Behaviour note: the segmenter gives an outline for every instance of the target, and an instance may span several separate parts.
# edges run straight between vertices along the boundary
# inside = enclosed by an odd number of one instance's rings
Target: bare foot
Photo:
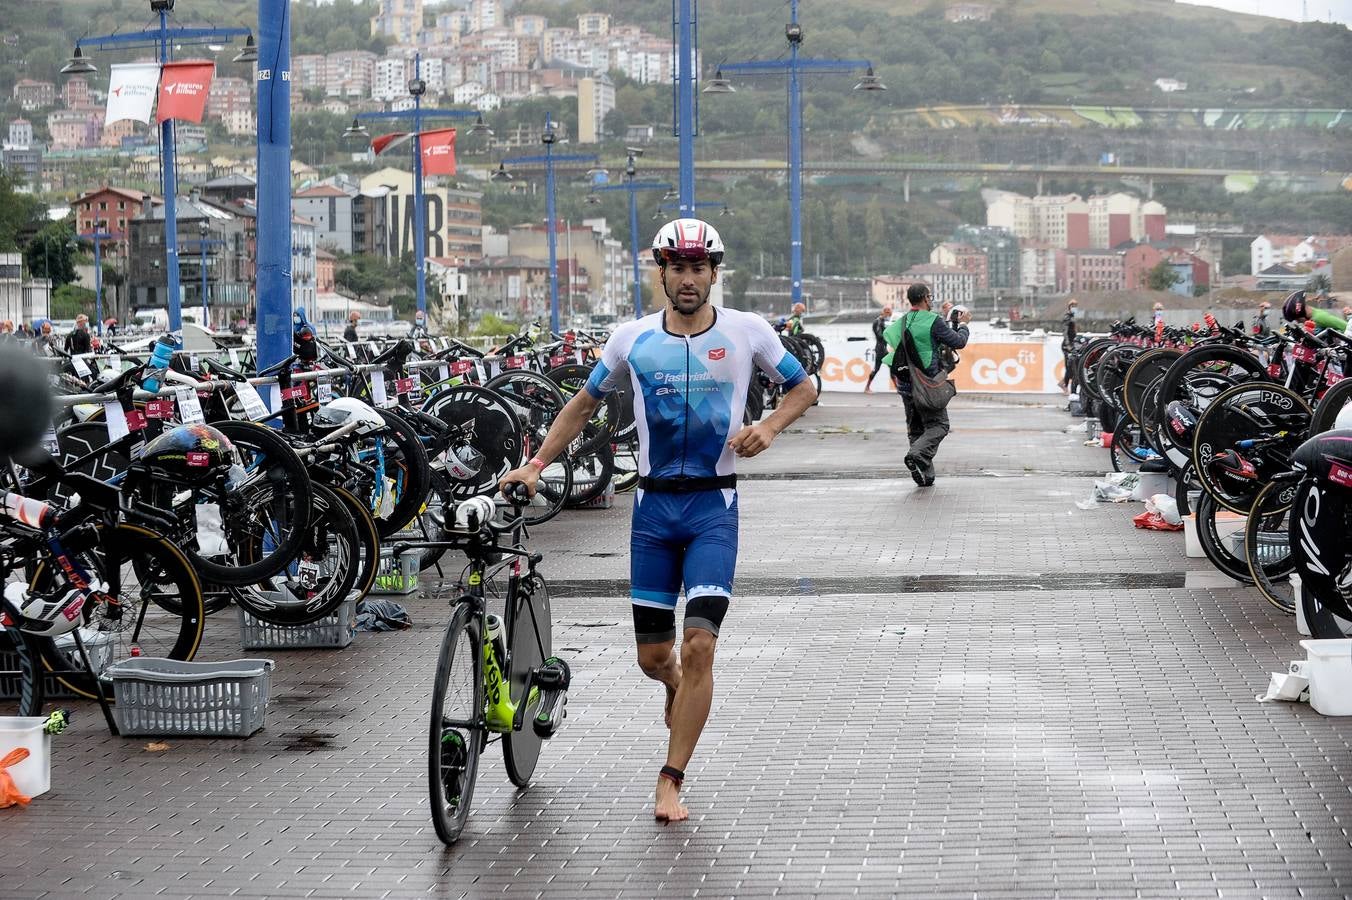
[[[688,809],[679,803],[679,787],[669,779],[659,776],[656,791],[655,819],[659,822],[666,823],[686,820],[689,816]]]
[[[671,725],[672,708],[676,694],[676,689],[668,685],[666,687],[666,697],[664,713],[664,721],[666,726],[670,729]]]

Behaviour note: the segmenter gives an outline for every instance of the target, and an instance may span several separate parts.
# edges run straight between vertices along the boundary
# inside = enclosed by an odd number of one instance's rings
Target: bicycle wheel
[[[1337,427],[1352,428],[1352,377],[1348,377],[1329,388],[1317,404],[1312,420],[1310,430],[1311,435],[1319,434]],[[1341,416],[1343,423],[1338,421]]]
[[[1166,405],[1175,400],[1182,400],[1195,410],[1204,411],[1221,391],[1235,384],[1251,380],[1268,381],[1266,371],[1259,360],[1245,350],[1221,344],[1207,344],[1189,350],[1173,362],[1165,373],[1158,400],[1161,418]]]
[[[352,589],[354,602],[360,602],[367,597],[374,584],[380,561],[380,538],[376,522],[369,509],[353,494],[344,488],[331,485],[330,490],[340,499],[352,517],[357,529],[359,540],[358,548],[359,556]]]
[[[44,699],[44,676],[41,662],[43,655],[42,643],[51,643],[50,639],[28,634],[15,628],[0,629],[0,716],[36,716],[40,714]]]
[[[535,732],[532,722],[539,704],[538,689],[533,689],[531,696],[525,696],[525,686],[530,673],[552,655],[552,612],[548,590],[543,578],[537,574],[519,580],[515,590],[510,592],[506,625],[509,653],[508,675],[511,697],[519,705],[525,702],[526,708],[522,729],[505,734],[503,738],[504,762],[510,781],[520,789],[528,786],[536,766],[543,741]]]
[[[374,468],[389,482],[378,484],[372,479],[368,485],[372,502],[372,512],[381,538],[388,538],[409,524],[425,502],[431,486],[431,470],[426,451],[416,432],[404,418],[387,409],[377,409],[377,413],[384,419],[387,428],[378,435],[360,441],[357,446],[358,459],[363,465]],[[386,489],[394,491],[393,504],[383,504],[378,501]]]
[[[212,501],[219,504],[221,524],[231,553],[222,560],[206,558],[189,549],[189,557],[206,581],[228,586],[245,586],[280,573],[300,550],[312,505],[313,492],[306,467],[289,444],[270,427],[244,421],[224,420],[211,424],[228,437],[238,450],[249,479],[230,494],[199,493],[198,503]]]
[[[1246,563],[1255,585],[1266,600],[1289,615],[1295,613],[1295,593],[1288,576],[1294,571],[1295,563],[1290,547],[1291,521],[1291,506],[1298,486],[1293,482],[1269,482],[1258,494],[1246,522],[1244,537],[1244,547]]]
[[[1197,476],[1206,491],[1228,510],[1247,515],[1261,487],[1276,474],[1287,470],[1290,457],[1308,433],[1312,411],[1300,395],[1281,385],[1265,382],[1234,385],[1218,395],[1199,417],[1194,432],[1193,461]],[[1234,450],[1254,468],[1250,478],[1244,481],[1219,474],[1212,462],[1219,453]],[[1240,450],[1242,441],[1261,440],[1264,446]]]
[[[1195,474],[1192,464],[1189,460],[1183,466],[1175,477],[1175,498],[1180,516],[1188,516],[1192,511],[1188,496],[1191,492],[1204,493],[1204,489]]]
[[[612,448],[614,463],[613,483],[617,493],[624,493],[635,489],[639,480],[637,441],[616,443]]]
[[[1182,353],[1176,349],[1156,348],[1143,353],[1135,359],[1126,373],[1123,391],[1126,414],[1139,423],[1146,419],[1148,407],[1145,396],[1150,385],[1161,377]],[[1159,418],[1158,413],[1153,418]]]
[[[190,561],[176,545],[156,533],[129,523],[112,527],[96,525],[96,538],[89,547],[66,547],[95,577],[107,583],[116,603],[86,603],[82,638],[95,661],[117,662],[138,655],[187,661],[193,659],[200,644],[205,617],[201,584]],[[97,688],[86,673],[69,673],[69,661],[62,655],[44,655],[43,664],[64,685],[82,696],[94,698]],[[54,592],[65,589],[69,583],[62,567],[44,559],[39,562],[30,581],[30,591]],[[103,683],[105,696],[112,697],[112,683]]]
[[[501,477],[523,462],[522,426],[508,401],[498,393],[474,385],[462,384],[441,392],[429,399],[426,409],[452,427],[451,452],[471,447],[479,467],[471,473],[460,465],[464,477],[447,479],[447,495],[454,501],[495,493]]]
[[[428,769],[430,803],[434,828],[439,838],[448,845],[454,843],[463,831],[470,809],[479,760],[487,737],[483,714],[484,704],[482,642],[479,619],[468,601],[456,605],[441,644],[433,689],[430,717]]]
[[[599,497],[605,490],[610,481],[614,471],[614,457],[608,443],[595,452],[587,455],[574,455],[570,456],[572,485],[568,495],[567,503],[571,506],[579,506]]]
[[[360,538],[357,523],[343,501],[328,488],[315,483],[312,487],[314,503],[311,519],[295,558],[278,574],[255,584],[231,588],[234,600],[256,618],[269,623],[283,626],[309,624],[329,615],[343,603],[355,582],[359,566]]]
[[[1339,579],[1352,563],[1352,544],[1346,539],[1352,524],[1352,505],[1347,502],[1344,491],[1321,486],[1310,474],[1299,483],[1293,503],[1293,520],[1299,527],[1299,538],[1291,543],[1291,550],[1302,581],[1302,600],[1307,623],[1315,639],[1339,639],[1345,637],[1346,624],[1352,620],[1352,605],[1340,590]]]
[[[1157,455],[1147,442],[1143,433],[1141,426],[1124,416],[1113,434],[1110,449],[1111,461],[1115,472],[1135,472],[1147,461],[1158,459]]]
[[[590,421],[593,428],[588,430],[588,439],[577,452],[588,453],[613,440],[619,426],[621,398],[617,392],[613,391],[605,395]],[[592,370],[588,365],[568,364],[549,370],[548,377],[557,384],[564,397],[565,403],[578,393],[583,390]],[[632,421],[632,404],[629,417]]]
[[[522,431],[532,451],[542,444],[549,429],[565,404],[565,398],[559,386],[548,377],[529,370],[520,369],[504,372],[489,380],[485,386],[505,398],[521,422]]]
[[[1199,541],[1207,558],[1224,574],[1242,583],[1252,583],[1242,546],[1243,532],[1238,531],[1223,535],[1218,525],[1218,516],[1224,512],[1214,497],[1204,492],[1199,499],[1196,511],[1196,525]]]

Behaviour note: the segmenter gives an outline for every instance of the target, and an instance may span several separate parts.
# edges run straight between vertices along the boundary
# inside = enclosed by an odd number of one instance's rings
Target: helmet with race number
[[[652,242],[653,258],[659,266],[665,266],[671,259],[708,260],[712,267],[720,266],[724,255],[724,247],[717,230],[702,220],[691,218],[680,218],[666,223],[657,233]]]
[[[171,483],[187,486],[204,484],[239,463],[239,456],[231,440],[218,429],[205,424],[175,426],[147,444],[139,462],[157,476],[169,479]]]

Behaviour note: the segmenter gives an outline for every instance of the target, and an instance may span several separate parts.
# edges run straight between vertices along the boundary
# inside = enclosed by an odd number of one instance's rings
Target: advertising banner
[[[214,70],[214,63],[209,61],[184,61],[164,63],[158,96],[157,123],[172,119],[201,123],[204,114]]]
[[[110,78],[105,117],[105,125],[124,119],[138,121],[146,124],[150,123],[160,76],[160,67],[158,63],[133,63],[129,64],[113,64],[110,68]]]
[[[420,137],[420,151],[422,155],[422,167],[424,175],[443,175],[454,176],[456,172],[456,159],[455,155],[456,129],[449,128],[421,132]]]

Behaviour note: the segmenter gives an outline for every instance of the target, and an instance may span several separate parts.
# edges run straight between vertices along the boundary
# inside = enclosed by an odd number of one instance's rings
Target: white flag
[[[105,123],[109,124],[124,119],[150,123],[160,75],[160,67],[158,63],[111,64]]]

